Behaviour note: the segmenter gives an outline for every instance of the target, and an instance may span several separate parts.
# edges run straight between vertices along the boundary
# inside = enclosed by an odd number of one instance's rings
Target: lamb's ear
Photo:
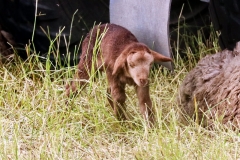
[[[154,58],[154,62],[165,62],[172,61],[172,59],[161,54],[155,51],[151,50],[150,50]]]
[[[114,75],[118,73],[119,73],[120,70],[123,69],[127,59],[127,55],[122,53],[121,55],[120,53],[120,55],[116,60],[114,64],[112,75]]]

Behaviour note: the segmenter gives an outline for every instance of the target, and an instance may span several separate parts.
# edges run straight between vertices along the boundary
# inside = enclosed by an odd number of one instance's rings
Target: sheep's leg
[[[81,87],[85,87],[88,79],[89,79],[89,75],[88,70],[92,69],[91,68],[89,65],[85,65],[85,67],[83,67],[83,63],[82,65],[80,61],[80,64],[78,68],[77,73],[76,73],[73,81],[69,84],[67,84],[66,89],[66,95],[69,96],[72,94],[76,94],[77,88]]]
[[[71,87],[67,87],[70,89],[67,89],[68,93],[69,96],[70,92],[75,93],[77,89],[77,88],[82,87],[83,89],[86,85],[86,84],[90,77],[92,70],[94,66],[94,70],[93,71],[97,70],[102,71],[102,58],[101,60],[98,56],[96,61],[92,58],[92,54],[90,54],[86,56],[88,57],[80,61],[78,67],[78,69],[74,79],[75,80],[71,82]],[[92,52],[92,50],[89,51]]]
[[[108,88],[108,92],[111,94],[112,98],[112,100],[109,96],[108,99],[108,100],[114,111],[114,115],[116,116],[118,120],[126,120],[125,111],[126,113],[126,108],[124,104],[126,99],[125,90],[125,84],[121,86],[113,85],[112,84],[111,88]]]
[[[72,81],[70,85],[69,83],[66,87],[66,95],[68,96],[72,94],[76,94],[76,92],[77,88],[86,86],[87,80],[89,79],[91,70],[92,68],[92,64],[94,63],[94,66],[96,69],[97,65],[94,61],[93,63],[93,46],[93,42],[90,43],[88,38],[86,38],[83,43],[82,50],[82,54],[80,58],[80,62],[79,62],[76,74],[75,73],[74,81]]]
[[[80,59],[80,61],[78,65],[78,69],[76,75],[75,73],[74,81],[73,81],[69,84],[66,87],[66,95],[68,96],[71,94],[76,94],[76,92],[77,88],[87,86],[85,85],[90,76],[89,74],[90,74],[92,67],[92,63],[94,63],[94,67],[97,68],[96,64],[97,63],[93,62],[93,50],[95,43],[96,40],[95,33],[91,33],[93,34],[88,34],[87,36],[84,40],[82,46],[82,53]]]
[[[111,97],[111,87],[108,87],[107,90],[107,97],[108,101],[112,108],[113,110],[114,108],[114,106],[113,101]]]
[[[149,93],[149,86],[143,87],[141,87],[137,86],[136,89],[137,95],[139,102],[140,112],[143,116],[144,118],[149,124],[151,126],[153,125],[155,121],[154,114],[154,107],[153,109],[152,104]]]

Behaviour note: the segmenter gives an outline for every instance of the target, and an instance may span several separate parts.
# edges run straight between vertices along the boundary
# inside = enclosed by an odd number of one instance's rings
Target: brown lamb
[[[93,63],[92,59],[93,59],[94,48],[97,38],[103,36],[102,40],[101,38],[100,50],[97,54],[97,59],[95,64],[94,62],[94,67],[101,71],[105,70],[107,78],[108,83],[108,87],[107,92],[113,98],[108,98],[109,102],[112,107],[114,111],[115,116],[120,120],[126,120],[126,115],[125,113],[126,109],[124,105],[126,99],[125,88],[126,84],[135,86],[137,95],[139,101],[140,111],[144,118],[146,120],[152,124],[154,123],[154,113],[149,93],[149,83],[148,79],[151,65],[155,62],[162,62],[171,61],[171,58],[166,57],[154,51],[149,49],[145,44],[139,43],[135,36],[131,32],[124,28],[120,26],[113,24],[101,24],[103,25],[96,26],[92,29],[84,40],[82,44],[82,53],[80,57],[80,61],[78,65],[78,70],[74,78],[79,81],[73,81],[71,85],[67,85],[66,89],[66,93],[68,96],[72,93],[75,93],[78,87],[84,86],[86,82],[89,78],[89,72],[92,68]]]
[[[179,106],[183,114],[182,115],[186,114],[191,117],[196,117],[198,115],[199,122],[202,121],[204,126],[213,127],[213,122],[217,120],[221,122],[225,126],[229,126],[240,129],[240,62],[240,43],[238,43],[234,51],[225,50],[221,52],[212,55],[208,55],[199,61],[197,65],[194,69],[190,71],[183,81],[180,87],[179,92],[178,100]]]

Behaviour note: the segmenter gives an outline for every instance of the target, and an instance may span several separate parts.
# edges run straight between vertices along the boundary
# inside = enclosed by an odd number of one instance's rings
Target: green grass
[[[66,82],[72,78],[75,67],[61,68],[51,70],[49,62],[43,63],[39,62],[35,56],[29,56],[28,60],[22,61],[15,55],[13,59],[6,61],[0,64],[0,159],[120,159],[153,159],[196,159],[223,160],[240,159],[240,134],[230,130],[223,130],[221,126],[216,121],[216,130],[208,130],[203,128],[191,120],[188,125],[182,125],[179,121],[179,115],[176,100],[179,85],[188,71],[192,69],[200,58],[207,54],[214,53],[219,49],[216,43],[217,39],[213,37],[206,45],[201,42],[201,37],[200,33],[198,37],[190,37],[199,44],[196,48],[188,47],[186,51],[188,60],[184,60],[179,57],[175,57],[175,72],[171,73],[166,69],[162,67],[155,68],[151,73],[151,96],[156,112],[157,123],[155,127],[151,129],[146,127],[146,125],[138,111],[136,96],[133,87],[127,87],[127,109],[130,116],[130,120],[122,124],[116,120],[110,106],[107,102],[106,87],[106,79],[105,74],[100,75],[95,81],[90,81],[90,85],[74,98],[66,106],[67,97],[65,97],[64,92]]]

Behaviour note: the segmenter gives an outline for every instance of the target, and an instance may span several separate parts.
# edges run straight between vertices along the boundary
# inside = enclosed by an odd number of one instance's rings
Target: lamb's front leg
[[[137,97],[138,97],[139,102],[140,112],[143,116],[144,118],[149,124],[151,126],[153,125],[155,121],[154,114],[154,107],[153,109],[152,104],[149,93],[149,86],[142,87],[136,86]]]
[[[120,85],[115,83],[112,83],[108,89],[108,93],[111,95],[112,99],[111,99],[108,97],[109,102],[112,107],[114,111],[114,115],[116,116],[118,120],[126,120],[126,116],[125,115],[126,109],[125,104],[124,104],[126,99],[125,90],[125,84]]]

